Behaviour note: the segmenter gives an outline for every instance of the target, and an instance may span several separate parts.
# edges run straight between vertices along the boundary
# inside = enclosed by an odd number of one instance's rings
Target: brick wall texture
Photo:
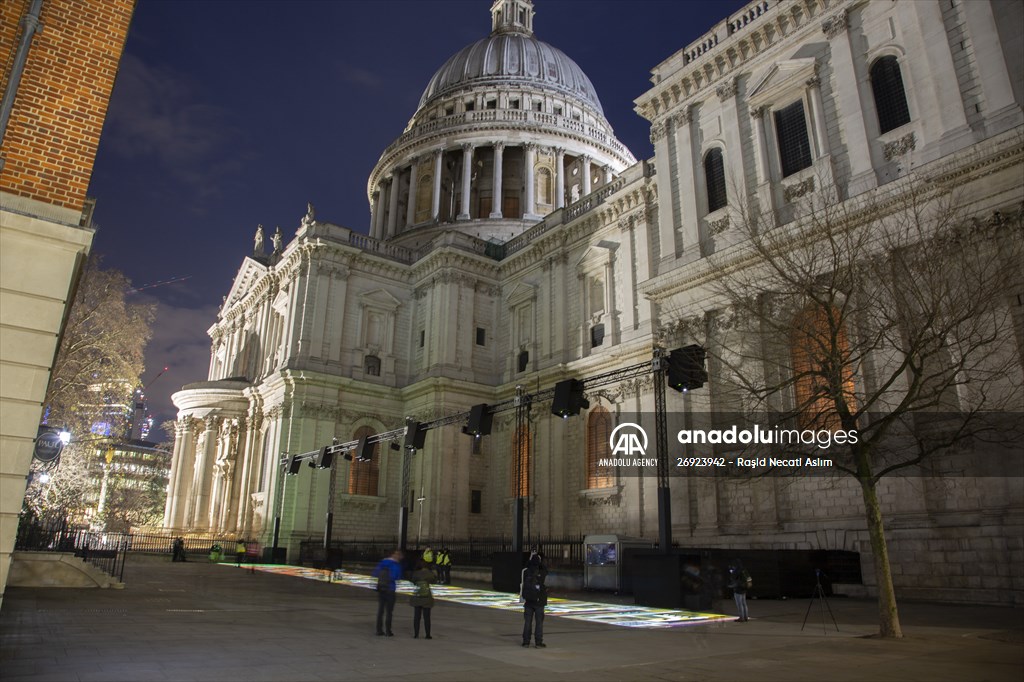
[[[108,105],[136,0],[43,0],[39,27],[33,39],[0,152],[6,163],[0,175],[0,190],[62,207],[82,210]],[[29,6],[29,0],[4,0],[0,5],[0,57],[3,61],[2,87],[7,88],[15,52],[22,32],[21,21]]]

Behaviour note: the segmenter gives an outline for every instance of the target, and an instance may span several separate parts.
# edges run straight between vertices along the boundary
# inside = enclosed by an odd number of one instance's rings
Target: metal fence
[[[33,523],[24,523],[19,526],[14,550],[72,553],[113,577],[123,582],[126,554],[131,543],[131,538],[128,534],[120,533],[96,532],[70,528],[64,524],[44,525]]]
[[[331,559],[339,560],[342,556],[345,562],[375,562],[390,554],[396,546],[393,538],[372,539],[366,540],[335,540],[330,543],[332,557],[325,550],[322,540],[307,540],[300,543],[299,563],[318,567],[327,565]],[[418,555],[428,546],[438,549],[447,548],[454,566],[491,567],[494,554],[512,551],[512,538],[493,538],[447,539],[443,538],[422,541],[419,547],[407,547],[407,554]],[[549,568],[563,570],[582,570],[584,563],[583,535],[531,538],[524,541],[524,548],[535,547],[545,555],[545,560]]]

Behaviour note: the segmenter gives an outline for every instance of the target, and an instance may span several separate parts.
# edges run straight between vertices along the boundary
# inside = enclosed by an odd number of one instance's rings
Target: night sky
[[[382,150],[403,132],[431,76],[454,52],[490,33],[490,0],[258,1],[246,0],[139,0],[110,106],[89,194],[97,199],[95,249],[106,266],[123,270],[139,290],[132,299],[158,302],[158,316],[147,352],[146,390],[157,425],[177,415],[169,397],[184,384],[207,379],[210,348],[207,332],[251,245],[257,225],[262,223],[268,236],[280,225],[286,243],[293,237],[309,200],[321,219],[366,233],[371,219],[365,183]],[[535,0],[534,34],[571,56],[592,80],[617,137],[640,159],[653,157],[648,124],[633,111],[633,101],[650,87],[650,70],[747,3],[734,0]],[[155,427],[150,439],[164,440],[165,435]]]

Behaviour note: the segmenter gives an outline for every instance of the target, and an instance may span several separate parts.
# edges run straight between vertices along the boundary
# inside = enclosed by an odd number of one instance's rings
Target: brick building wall
[[[42,4],[39,28],[32,41],[6,133],[0,151],[5,164],[0,174],[0,191],[79,211],[83,206],[110,97],[136,0],[49,1]],[[22,32],[21,19],[31,2],[5,2],[0,15],[0,45],[16,46]],[[15,50],[13,46],[7,55],[3,75],[5,88]]]

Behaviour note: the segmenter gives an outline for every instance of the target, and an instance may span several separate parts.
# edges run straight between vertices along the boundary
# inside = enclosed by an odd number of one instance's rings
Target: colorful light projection
[[[545,615],[563,618],[634,628],[670,628],[736,620],[734,616],[618,604],[610,604],[554,598],[549,598]],[[500,609],[510,611],[522,611],[516,595],[507,593],[435,584],[432,588],[435,599],[474,606]],[[245,568],[327,582],[343,584],[366,589],[376,589],[376,579],[369,576],[340,570],[332,571],[295,566],[273,565],[242,565]],[[411,582],[399,581],[397,590],[399,594],[411,594],[414,588]]]

